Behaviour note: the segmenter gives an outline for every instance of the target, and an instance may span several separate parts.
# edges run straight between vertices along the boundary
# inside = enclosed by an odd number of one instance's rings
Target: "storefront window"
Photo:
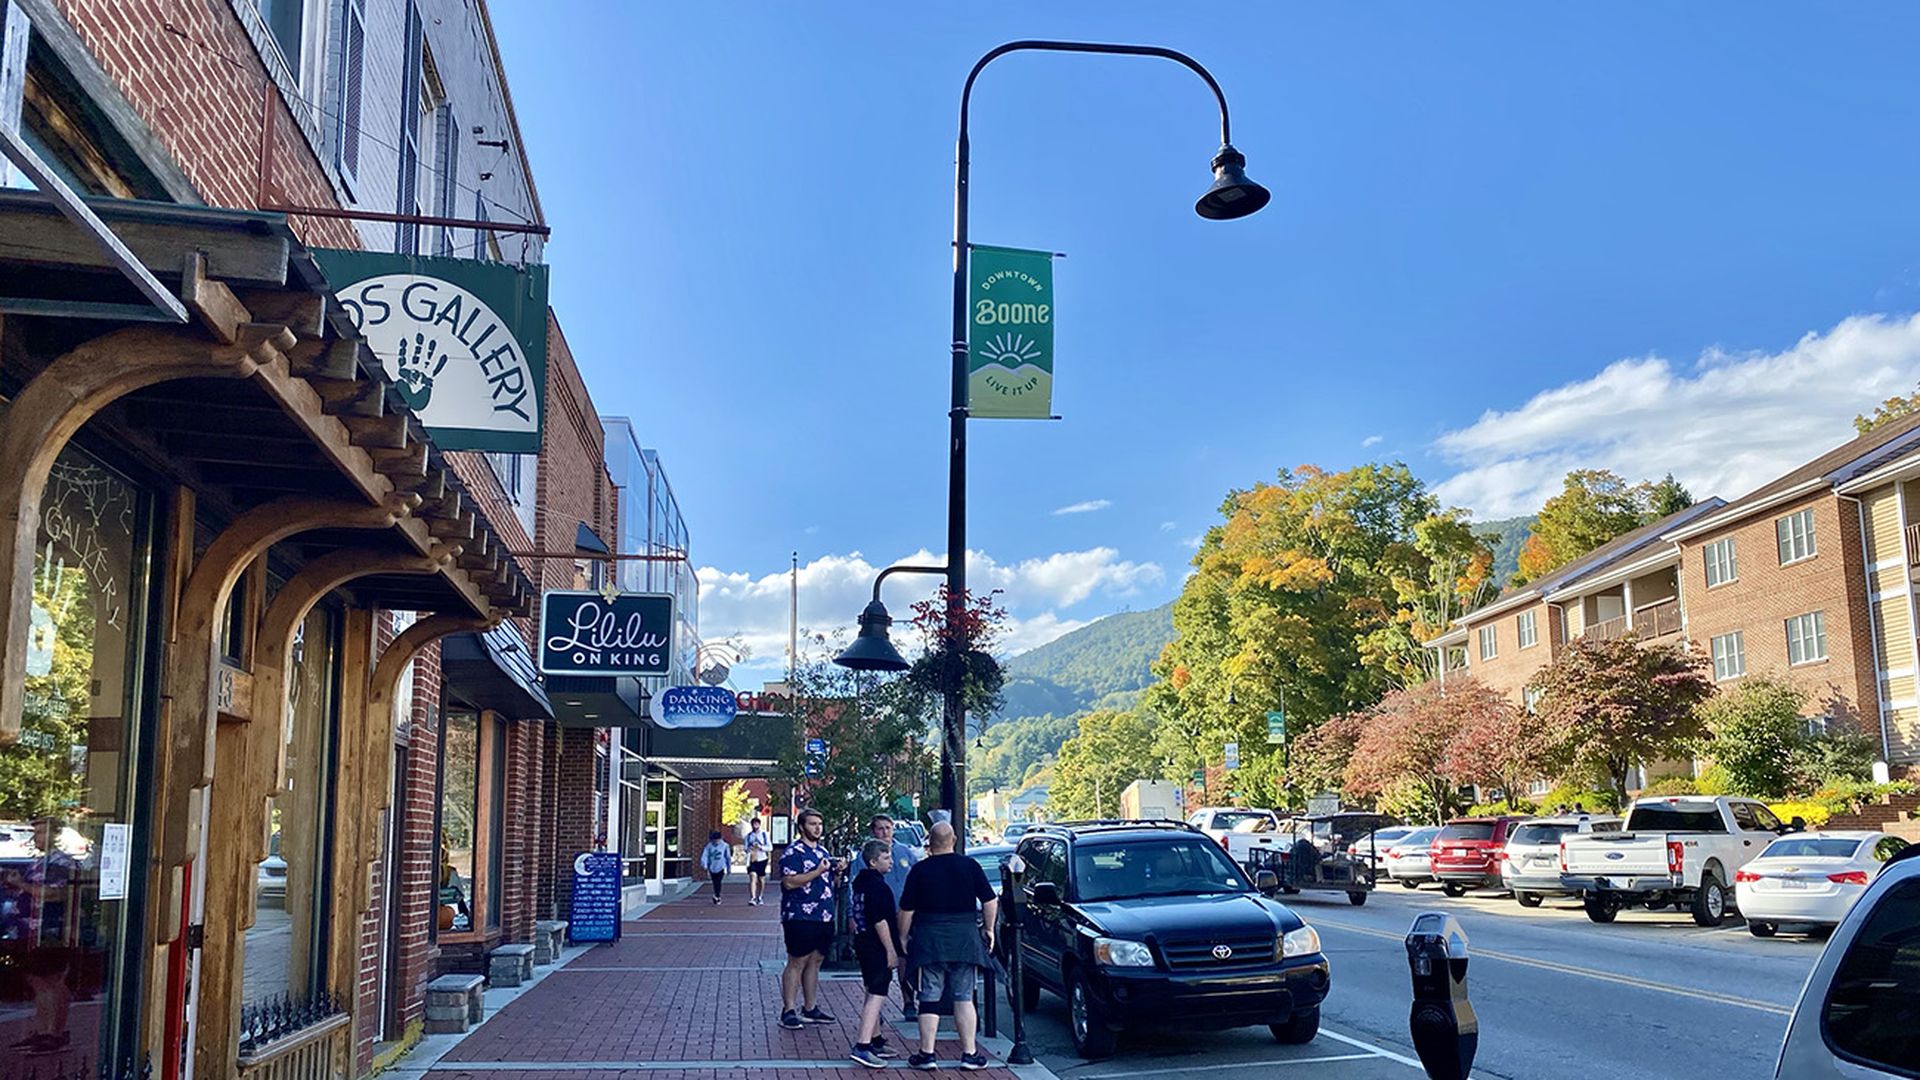
[[[118,1061],[119,1036],[134,1003],[129,965],[141,920],[133,909],[141,891],[137,868],[144,865],[134,770],[140,755],[144,606],[149,556],[147,498],[125,479],[77,449],[69,448],[56,460],[44,492],[34,561],[20,737],[0,751],[0,1060],[57,1062],[66,1072],[92,1073],[100,1061]]]
[[[338,703],[338,639],[336,618],[329,609],[317,608],[298,629],[288,679],[289,706],[285,728],[285,786],[270,800],[268,856],[256,869],[256,920],[245,934],[243,1003],[254,1004],[285,996],[302,1002],[324,988],[324,946],[328,908],[328,861],[332,760]]]
[[[671,864],[682,857],[680,838],[681,783],[676,780],[648,780],[647,785],[647,799],[645,851],[649,876],[660,877],[671,876],[675,868]]]
[[[480,734],[478,714],[469,710],[449,709],[443,723],[441,806],[441,862],[437,927],[443,931],[464,932],[474,930],[475,876],[479,829]]]

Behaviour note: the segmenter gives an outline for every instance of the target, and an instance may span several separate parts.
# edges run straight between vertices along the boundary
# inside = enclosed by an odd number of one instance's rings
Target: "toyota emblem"
[[[1212,953],[1213,957],[1218,960],[1225,960],[1231,958],[1233,954],[1232,948],[1223,944],[1213,946]]]

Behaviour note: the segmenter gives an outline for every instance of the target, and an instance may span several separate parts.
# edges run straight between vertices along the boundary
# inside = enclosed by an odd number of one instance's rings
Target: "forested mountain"
[[[1534,514],[1513,518],[1475,523],[1476,532],[1483,534],[1496,534],[1499,539],[1493,544],[1494,558],[1492,581],[1503,584],[1512,579],[1517,571],[1520,551],[1527,539],[1535,521]]]

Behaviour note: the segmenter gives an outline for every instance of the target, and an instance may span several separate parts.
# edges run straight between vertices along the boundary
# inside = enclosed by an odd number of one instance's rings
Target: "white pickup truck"
[[[1698,926],[1717,926],[1734,898],[1732,885],[1735,873],[1786,829],[1764,803],[1745,798],[1678,796],[1639,799],[1632,804],[1622,832],[1572,835],[1562,840],[1560,857],[1562,886],[1581,895],[1589,919],[1601,923],[1612,922],[1621,909],[1638,903],[1654,910],[1668,904],[1690,912]]]

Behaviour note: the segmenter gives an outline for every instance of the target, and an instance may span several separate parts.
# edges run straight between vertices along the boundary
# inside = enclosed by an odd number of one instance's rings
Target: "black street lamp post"
[[[968,416],[968,230],[970,151],[969,120],[971,92],[983,69],[999,57],[1019,50],[1156,57],[1171,60],[1192,70],[1211,88],[1220,109],[1221,145],[1210,163],[1215,180],[1195,204],[1197,214],[1211,220],[1230,220],[1250,215],[1265,206],[1272,197],[1267,189],[1245,177],[1245,156],[1232,146],[1228,103],[1217,81],[1201,64],[1181,52],[1156,46],[1035,40],[1006,42],[982,56],[965,79],[960,105],[956,160],[953,251],[950,425],[946,619],[949,646],[957,648],[966,605],[966,423]],[[943,691],[940,798],[964,847],[964,705],[958,657],[951,657]],[[907,665],[886,639],[890,619],[879,599],[879,581],[875,581],[875,597],[861,617],[859,638],[835,662],[861,670],[904,670]],[[939,572],[939,568],[890,568],[881,575],[893,572]]]

